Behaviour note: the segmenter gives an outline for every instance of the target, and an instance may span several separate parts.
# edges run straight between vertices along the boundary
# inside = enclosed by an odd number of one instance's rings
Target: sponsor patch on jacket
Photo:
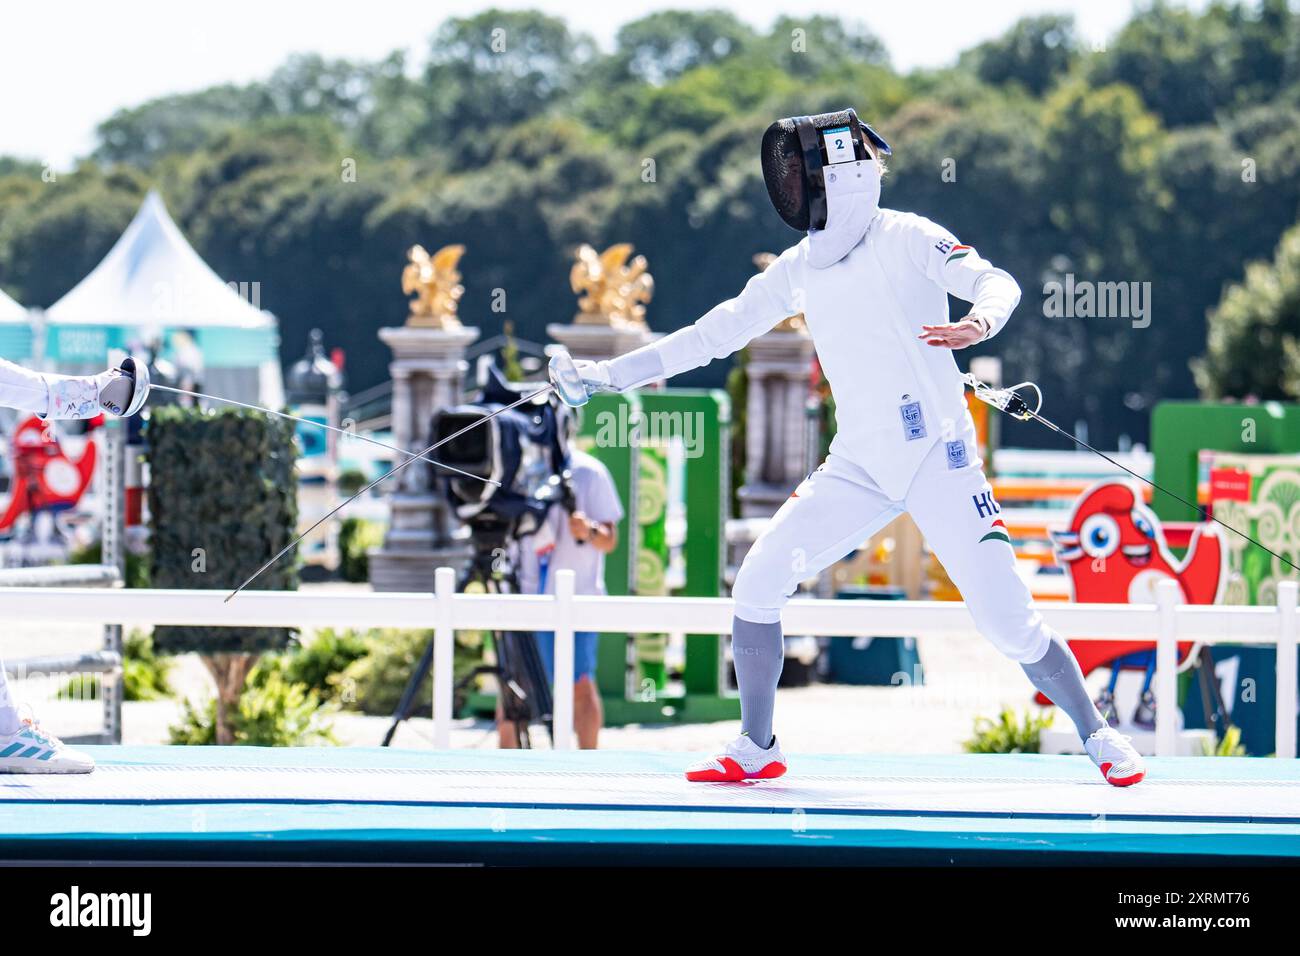
[[[945,445],[948,467],[951,470],[959,469],[965,467],[968,463],[966,443],[961,440],[945,442]]]
[[[945,261],[945,265],[959,260],[965,257],[969,254],[974,251],[970,245],[958,244],[952,247]]]

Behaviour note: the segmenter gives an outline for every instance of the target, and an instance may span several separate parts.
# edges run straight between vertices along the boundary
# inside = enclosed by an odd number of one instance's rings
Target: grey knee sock
[[[1034,686],[1064,711],[1074,723],[1079,734],[1084,739],[1107,724],[1090,697],[1080,668],[1072,652],[1059,636],[1054,634],[1046,654],[1038,663],[1020,665]]]
[[[748,734],[757,745],[765,749],[771,746],[773,713],[777,686],[783,663],[783,637],[780,623],[761,624],[745,621],[738,617],[734,619],[732,648],[742,712],[742,732]]]

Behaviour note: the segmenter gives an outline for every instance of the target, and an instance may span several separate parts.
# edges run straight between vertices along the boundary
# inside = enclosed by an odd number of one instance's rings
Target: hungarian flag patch
[[[961,259],[965,257],[974,250],[971,246],[963,244],[959,244],[952,247],[945,261],[945,265]]]
[[[992,540],[1002,541],[1010,544],[1009,533],[1005,524],[1000,518],[993,522],[989,531],[980,539],[980,543]]]

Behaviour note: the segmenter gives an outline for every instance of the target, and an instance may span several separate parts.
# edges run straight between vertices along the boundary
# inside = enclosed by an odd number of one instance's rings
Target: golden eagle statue
[[[645,304],[653,296],[654,284],[644,256],[638,255],[628,262],[634,246],[627,243],[613,245],[600,254],[591,245],[583,244],[577,251],[570,276],[571,289],[580,296],[578,303],[579,311],[574,318],[574,324],[601,325],[628,328],[645,328]]]
[[[464,245],[446,245],[431,255],[421,245],[415,245],[407,252],[408,262],[402,273],[402,292],[416,297],[409,302],[410,310],[407,326],[446,329],[457,329],[462,326],[457,315],[458,302],[464,291],[457,265],[465,251]]]

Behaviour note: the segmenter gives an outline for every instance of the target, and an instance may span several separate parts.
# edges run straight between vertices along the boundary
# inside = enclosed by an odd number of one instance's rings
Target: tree
[[[1041,96],[1065,76],[1079,58],[1079,47],[1073,16],[1050,14],[1020,19],[1001,37],[984,43],[961,55],[959,65],[974,71],[982,81],[994,85],[1017,84],[1034,96]]]
[[[732,13],[720,10],[709,10],[697,12],[672,10],[653,13],[628,23],[619,29],[615,41],[615,58],[620,62],[628,77],[653,85],[660,85],[697,68],[718,63],[743,52],[755,39],[755,32]]]
[[[97,128],[98,146],[93,155],[96,160],[107,163],[126,163],[147,169],[165,154],[172,153],[191,154],[204,149],[217,135],[270,114],[274,105],[263,88],[255,84],[246,87],[224,85],[193,93],[166,96],[135,107],[120,110]]]
[[[104,176],[92,163],[84,163],[71,173],[61,174],[55,182],[43,183],[38,179],[26,194],[26,200],[9,207],[0,220],[0,275],[25,305],[47,307],[76,285],[107,253],[134,216],[147,190],[144,178],[129,170],[120,170]]]
[[[1099,86],[1120,81],[1138,90],[1145,102],[1169,127],[1207,123],[1222,109],[1278,95],[1287,76],[1288,59],[1295,47],[1299,22],[1284,0],[1264,0],[1259,4],[1213,2],[1200,14],[1159,1],[1136,15],[1117,35],[1105,53],[1092,59],[1091,83]]]
[[[767,60],[792,77],[803,78],[826,78],[840,73],[847,67],[871,66],[885,68],[889,66],[888,52],[880,39],[861,23],[847,23],[839,18],[822,15],[778,16],[767,36],[761,42],[761,52]]]
[[[541,114],[573,91],[586,66],[596,53],[591,39],[571,33],[563,20],[537,12],[491,9],[470,17],[449,19],[440,26],[429,43],[429,58],[423,74],[423,93],[429,114],[411,144],[453,146],[464,167],[480,161],[493,138],[509,127]]]
[[[1300,224],[1283,234],[1271,262],[1256,262],[1247,266],[1243,280],[1230,286],[1208,317],[1209,331],[1206,356],[1195,366],[1196,378],[1205,398],[1257,398],[1263,400],[1295,400],[1300,398]]]
[[[337,59],[329,60],[317,54],[295,54],[275,71],[263,87],[274,116],[326,116],[344,130],[355,130],[375,107],[374,92],[377,77],[385,71],[387,63],[369,64]]]

